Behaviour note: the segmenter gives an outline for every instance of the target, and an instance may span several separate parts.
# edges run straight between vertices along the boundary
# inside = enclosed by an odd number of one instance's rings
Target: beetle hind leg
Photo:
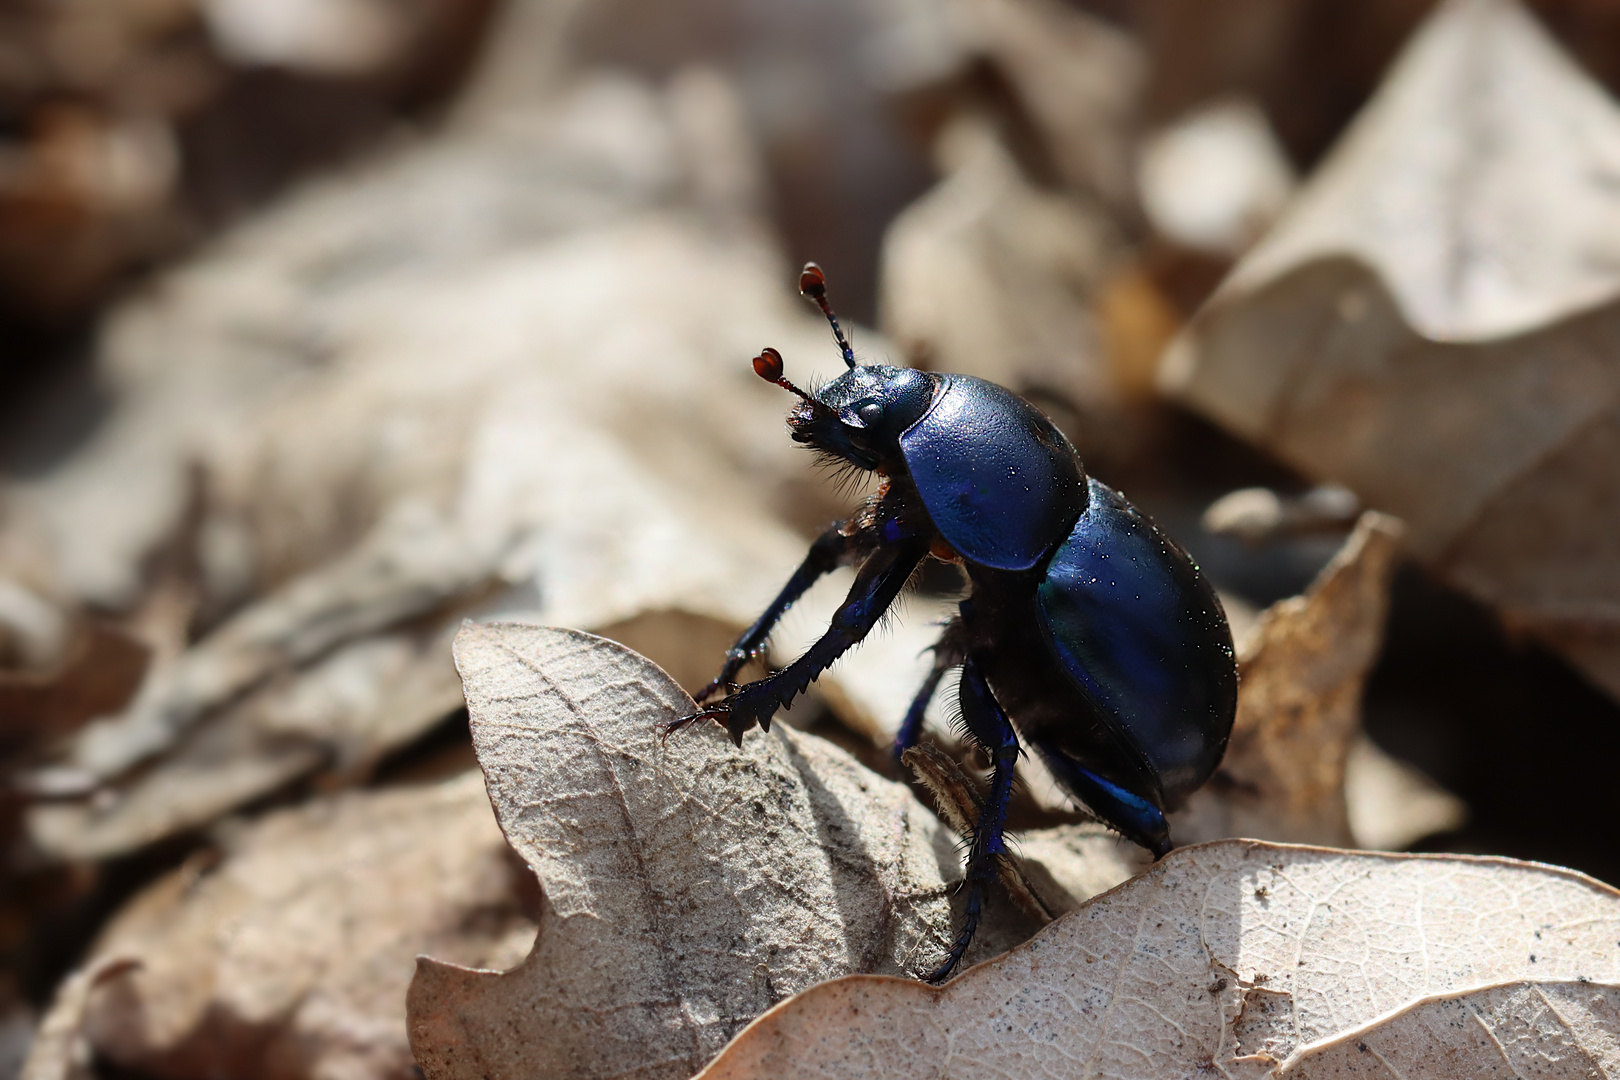
[[[1119,832],[1128,839],[1152,852],[1155,859],[1161,858],[1172,849],[1168,823],[1160,807],[1148,799],[1106,779],[1061,751],[1037,740],[1033,745],[1061,784],[1105,824]]]
[[[1005,819],[1013,788],[1014,769],[1019,750],[1018,739],[1007,716],[991,692],[977,661],[970,655],[964,660],[960,688],[962,716],[974,740],[990,754],[994,767],[990,791],[974,830],[966,865],[967,902],[964,923],[943,963],[925,978],[934,984],[948,978],[970,945],[979,924],[988,885],[997,878],[996,858],[1005,852]]]

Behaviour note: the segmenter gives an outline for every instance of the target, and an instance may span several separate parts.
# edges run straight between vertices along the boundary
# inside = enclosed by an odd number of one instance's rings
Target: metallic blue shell
[[[1231,637],[1220,602],[1189,556],[1113,489],[1093,479],[1087,508],[1050,561],[1037,595],[1045,636],[1070,679],[1129,748],[1141,756],[1159,778],[1164,799],[1171,804],[1203,783],[1218,765],[1230,734],[1236,706],[1237,678]]]
[[[1017,571],[1034,568],[1085,506],[1085,478],[1077,453],[1050,420],[1023,399],[996,384],[970,376],[941,375],[942,385],[928,411],[900,436],[900,447],[908,470],[934,524],[950,545],[968,560],[992,568]]]

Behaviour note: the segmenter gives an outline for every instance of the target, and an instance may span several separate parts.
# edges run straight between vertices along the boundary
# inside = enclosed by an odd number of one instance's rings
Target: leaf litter
[[[1455,1078],[1454,1054],[1526,1027],[1559,1036],[1484,1049],[1491,1063],[1536,1062],[1551,1076],[1585,1077],[1591,1060],[1613,1061],[1613,1006],[1620,989],[1620,893],[1578,873],[1510,860],[1479,857],[1381,855],[1230,840],[1175,850],[1151,869],[1049,926],[1028,942],[938,988],[893,978],[851,977],[825,983],[764,1014],[699,1075],[704,1078],[1084,1074],[1179,1075],[1214,1069],[1232,1076],[1328,1075],[1347,1061],[1374,1075]],[[1513,1007],[1538,994],[1547,1003],[1540,1016]],[[1351,1056],[1346,1045],[1367,1044],[1370,1059]],[[1558,1000],[1580,1006],[1560,1021]]]
[[[71,465],[22,499],[59,534],[75,537],[57,552],[57,573],[71,595],[109,597],[96,582],[125,581],[183,503],[120,479],[127,470],[178,475],[190,454],[202,456],[201,610],[236,610],[180,654],[158,660],[131,705],[92,724],[31,787],[81,798],[34,808],[28,821],[33,844],[55,859],[104,858],[197,826],[313,772],[350,780],[456,711],[461,697],[445,643],[464,613],[504,609],[595,629],[657,614],[736,633],[802,553],[782,506],[835,514],[779,431],[780,403],[736,358],[776,340],[810,376],[826,358],[822,329],[786,295],[744,205],[717,220],[703,185],[684,183],[679,134],[714,123],[727,90],[697,75],[675,79],[666,95],[606,75],[378,162],[269,213],[113,319],[107,362],[132,380],[115,423]],[[230,418],[228,432],[171,422],[210,387],[245,399],[207,413]],[[426,199],[468,204],[459,225],[410,210]],[[690,640],[664,633],[660,658],[689,671]],[[709,188],[743,183],[714,172],[722,153],[705,158]],[[158,369],[153,358],[184,342],[183,362]],[[409,248],[411,258],[374,260],[378,245]],[[710,507],[727,506],[728,529],[709,528]],[[110,511],[118,522],[90,529],[82,515]],[[147,458],[135,452],[155,427],[164,437]],[[742,139],[721,122],[704,145]],[[692,425],[693,416],[727,415],[720,430]],[[324,361],[311,370],[302,356],[318,340]],[[125,499],[140,502],[138,518],[117,518]],[[682,266],[681,288],[672,290],[666,267]],[[558,211],[584,198],[592,213]]]
[[[789,995],[835,975],[866,971],[909,975],[926,969],[950,946],[951,882],[959,875],[957,839],[902,786],[880,778],[825,741],[780,724],[734,748],[718,726],[705,723],[663,739],[662,726],[695,708],[688,696],[656,667],[617,644],[584,633],[513,624],[468,624],[457,639],[457,661],[465,681],[474,740],[499,820],[514,848],[534,868],[546,897],[539,938],[524,964],[501,975],[423,959],[407,1001],[414,1049],[430,1080],[559,1076],[689,1076],[756,1015]],[[977,956],[993,955],[1039,925],[998,910],[999,928],[976,945]]]
[[[1361,731],[1361,693],[1382,644],[1391,583],[1401,548],[1403,526],[1398,520],[1370,511],[1304,594],[1274,603],[1238,643],[1240,677],[1238,711],[1228,749],[1214,781],[1194,794],[1187,809],[1172,819],[1173,834],[1182,842],[1231,836],[1348,846],[1354,842],[1346,793],[1347,767]]]
[[[75,1057],[60,1048],[82,1042],[88,1055],[150,1075],[200,1080],[225,1074],[244,1077],[410,1077],[415,1074],[401,1006],[417,952],[432,951],[464,963],[502,966],[518,960],[534,933],[532,887],[495,826],[479,775],[468,772],[445,782],[320,798],[223,831],[223,850],[206,850],[135,897],[103,930],[84,968],[64,986],[40,1030],[57,1034],[37,1045],[28,1067],[31,1080],[63,1080]]]
[[[1620,162],[1620,108],[1515,0],[1453,0],[1436,8],[1327,161],[1313,174],[1284,218],[1243,260],[1166,356],[1160,385],[1174,396],[1315,480],[1343,483],[1370,505],[1405,520],[1413,553],[1443,578],[1492,607],[1511,628],[1536,634],[1612,695],[1620,695],[1615,486],[1620,385],[1612,359],[1620,299],[1620,196],[1612,179]]]

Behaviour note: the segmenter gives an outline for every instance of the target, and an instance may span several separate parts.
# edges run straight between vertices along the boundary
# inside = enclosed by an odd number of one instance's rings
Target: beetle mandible
[[[772,717],[875,626],[926,557],[961,563],[971,588],[934,647],[933,668],[907,711],[894,748],[897,757],[918,740],[925,709],[945,673],[958,667],[962,724],[994,764],[989,791],[967,852],[965,921],[945,960],[926,979],[937,983],[950,975],[976,932],[997,855],[1005,850],[1004,826],[1021,739],[1035,749],[1067,792],[1110,827],[1160,857],[1172,848],[1165,814],[1210,777],[1225,751],[1236,709],[1237,675],[1230,631],[1219,599],[1192,559],[1118,492],[1086,474],[1076,450],[1050,420],[1019,396],[985,379],[858,362],[826,297],[825,276],[812,262],[801,272],[800,289],[825,315],[848,370],[812,395],[785,378],[781,354],[768,347],[752,362],[756,373],[799,397],[787,419],[792,439],[843,465],[878,473],[882,486],[854,515],[825,529],[774,601],[727,653],[719,675],[697,695],[701,711],[669,723],[668,732],[705,717],[723,721],[736,744],[756,724],[768,732]],[[796,661],[760,680],[737,687],[734,677],[763,647],[782,614],[821,576],[847,562],[857,564],[856,580],[825,633]]]

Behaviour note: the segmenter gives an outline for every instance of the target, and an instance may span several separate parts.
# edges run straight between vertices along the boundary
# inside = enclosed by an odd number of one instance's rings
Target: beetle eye
[[[869,400],[859,404],[856,408],[856,413],[864,425],[869,427],[875,425],[883,419],[884,411],[882,404],[874,400]]]

